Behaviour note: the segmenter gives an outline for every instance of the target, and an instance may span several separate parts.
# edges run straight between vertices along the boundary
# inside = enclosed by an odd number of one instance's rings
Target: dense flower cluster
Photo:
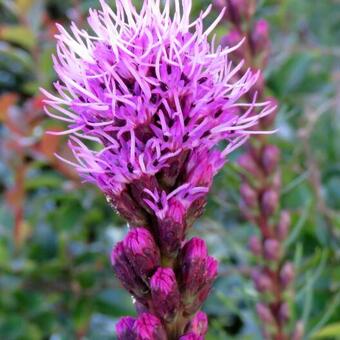
[[[207,329],[206,315],[198,311],[209,292],[217,273],[217,261],[208,255],[205,242],[197,237],[185,242],[186,231],[203,210],[213,177],[226,162],[226,156],[245,141],[251,133],[256,133],[253,128],[257,121],[273,110],[269,102],[257,103],[255,97],[247,103],[240,100],[257,81],[258,75],[248,70],[239,78],[234,77],[242,68],[242,62],[235,66],[228,58],[229,53],[239,47],[215,47],[215,37],[209,42],[208,37],[223,16],[224,10],[208,29],[203,30],[203,20],[209,13],[211,6],[194,21],[190,23],[191,0],[174,1],[174,16],[170,18],[171,6],[168,0],[160,7],[160,0],[146,0],[140,12],[127,0],[116,0],[116,13],[102,0],[102,10],[91,10],[88,20],[93,35],[71,25],[72,35],[60,26],[57,38],[57,54],[54,58],[54,66],[60,80],[54,83],[58,96],[46,92],[46,113],[68,123],[69,129],[63,133],[70,134],[70,147],[77,162],[71,162],[85,179],[97,185],[104,193],[117,212],[127,220],[131,229],[125,239],[117,244],[112,253],[112,264],[121,283],[134,296],[139,318],[124,317],[117,325],[118,339],[202,339]]]

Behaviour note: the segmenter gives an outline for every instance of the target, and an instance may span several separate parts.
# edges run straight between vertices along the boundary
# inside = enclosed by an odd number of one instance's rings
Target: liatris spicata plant
[[[244,143],[250,134],[257,133],[253,128],[260,118],[269,114],[273,109],[270,102],[256,103],[256,96],[248,103],[240,100],[257,81],[258,75],[248,70],[237,80],[233,79],[242,67],[242,62],[234,67],[228,56],[239,45],[228,48],[215,47],[215,39],[208,43],[208,37],[223,16],[224,10],[208,29],[203,30],[203,20],[209,13],[211,6],[191,23],[189,19],[192,0],[174,1],[174,16],[170,17],[170,0],[160,6],[160,0],[146,0],[139,13],[128,0],[118,0],[115,13],[103,0],[101,10],[91,10],[88,21],[93,33],[88,33],[71,24],[72,35],[59,25],[57,37],[57,55],[53,58],[55,69],[60,79],[54,85],[58,95],[46,93],[47,114],[68,123],[69,145],[77,162],[66,161],[75,166],[84,179],[95,184],[103,191],[112,207],[128,222],[129,231],[125,239],[116,245],[111,254],[112,265],[117,277],[132,296],[139,316],[121,318],[116,327],[118,339],[203,339],[207,329],[207,316],[199,309],[210,291],[217,274],[217,261],[208,254],[206,242],[198,238],[186,239],[187,231],[202,213],[213,178],[225,163],[229,153]]]
[[[257,314],[262,324],[264,338],[271,340],[300,340],[303,335],[303,327],[299,321],[292,333],[288,326],[292,320],[288,302],[291,295],[291,285],[294,278],[294,269],[292,263],[286,260],[284,243],[288,235],[290,224],[290,213],[279,209],[281,177],[279,168],[280,152],[276,146],[271,144],[265,136],[260,136],[247,143],[247,153],[241,156],[239,163],[242,169],[242,182],[241,186],[242,208],[244,214],[249,221],[258,226],[260,237],[253,235],[249,241],[249,248],[256,257],[259,263],[252,275],[254,286],[261,296],[261,300],[256,307]],[[241,48],[230,54],[230,58],[236,62],[244,60],[244,69],[250,68],[260,70],[266,67],[270,50],[269,25],[264,19],[253,20],[257,2],[253,0],[215,0],[215,4],[219,10],[226,5],[229,10],[225,19],[232,24],[232,28],[228,35],[224,37],[223,44],[237,44],[246,36],[246,40]],[[275,102],[275,98],[267,98],[265,92],[265,80],[261,75],[253,88],[259,95],[260,100],[265,100]],[[273,122],[275,114],[261,119],[256,129],[269,129]],[[250,90],[246,95],[249,100],[253,94]],[[242,77],[242,68],[239,72],[238,77]]]

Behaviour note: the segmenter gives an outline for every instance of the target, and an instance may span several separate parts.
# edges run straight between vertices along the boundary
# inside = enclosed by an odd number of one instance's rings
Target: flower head
[[[223,11],[207,30],[203,31],[203,19],[208,15],[210,8],[190,23],[191,0],[175,1],[175,15],[170,18],[170,0],[165,1],[163,8],[158,0],[146,0],[139,13],[129,0],[116,0],[116,13],[102,0],[101,10],[90,10],[88,21],[93,33],[88,33],[72,24],[70,33],[58,24],[57,53],[54,59],[54,67],[60,79],[54,85],[58,95],[53,95],[43,90],[47,97],[45,101],[47,114],[64,121],[68,124],[69,143],[77,163],[71,162],[85,179],[96,184],[106,195],[113,206],[133,225],[143,224],[147,213],[163,213],[169,200],[174,197],[193,212],[186,217],[198,216],[204,205],[204,197],[210,187],[212,178],[225,162],[227,155],[245,141],[259,118],[267,115],[272,109],[268,103],[246,103],[238,101],[255,83],[258,75],[248,71],[236,80],[234,76],[242,68],[242,63],[233,67],[227,56],[239,46],[223,48],[215,45],[215,39],[210,43],[207,38],[223,16]],[[240,107],[249,108],[240,115]]]

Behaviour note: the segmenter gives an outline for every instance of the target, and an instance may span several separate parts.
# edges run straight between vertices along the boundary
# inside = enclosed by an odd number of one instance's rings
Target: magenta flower
[[[123,286],[133,295],[139,315],[136,321],[125,318],[117,324],[117,333],[120,339],[141,339],[185,338],[202,339],[208,326],[204,320],[194,322],[196,314],[209,293],[217,273],[217,261],[208,255],[205,242],[197,238],[185,242],[186,231],[202,213],[214,176],[226,162],[228,154],[245,142],[250,134],[259,133],[253,129],[260,118],[269,114],[273,109],[269,102],[257,104],[256,97],[249,103],[239,100],[257,81],[258,75],[248,70],[241,77],[235,78],[242,68],[242,62],[234,67],[227,55],[240,45],[224,48],[216,46],[214,37],[210,43],[208,37],[224,14],[224,10],[207,30],[203,31],[203,20],[209,13],[211,6],[194,21],[190,21],[191,0],[175,1],[175,14],[170,18],[170,0],[165,1],[162,8],[159,0],[146,0],[139,13],[129,0],[117,0],[116,13],[102,0],[102,10],[91,10],[88,21],[93,33],[88,33],[72,24],[70,34],[60,25],[57,37],[57,55],[53,58],[55,69],[60,79],[54,85],[58,95],[51,94],[43,90],[46,96],[46,114],[68,123],[69,144],[76,162],[65,160],[74,166],[84,179],[98,186],[118,213],[127,220],[132,229],[123,241],[118,243],[112,253],[112,265]]]

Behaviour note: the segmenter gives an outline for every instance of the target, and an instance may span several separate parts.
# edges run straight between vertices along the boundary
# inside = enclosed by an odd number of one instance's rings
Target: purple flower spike
[[[143,228],[136,228],[129,232],[123,242],[124,249],[126,256],[137,274],[144,279],[150,276],[153,272],[160,264],[160,257],[159,250],[151,234],[147,229]]]
[[[154,310],[157,315],[168,322],[170,322],[174,317],[179,307],[180,301],[180,296],[175,275],[175,274],[171,268],[159,268],[152,277],[150,281],[150,285]]]
[[[203,21],[211,10],[211,6],[194,21],[190,20],[192,0],[174,1],[145,0],[140,11],[134,7],[131,0],[116,0],[116,13],[104,1],[100,0],[101,10],[90,10],[88,22],[92,32],[88,33],[72,24],[69,32],[58,24],[57,51],[53,61],[59,80],[53,84],[57,94],[51,94],[44,90],[47,115],[67,123],[67,130],[56,134],[68,134],[74,160],[64,160],[76,169],[85,180],[98,186],[110,204],[129,224],[131,230],[123,241],[118,243],[112,253],[112,264],[117,276],[124,286],[134,297],[139,317],[133,324],[135,339],[146,340],[178,339],[185,334],[187,325],[197,312],[209,293],[217,273],[217,261],[208,255],[205,242],[197,238],[185,243],[186,232],[203,212],[214,177],[226,162],[229,154],[244,143],[250,135],[263,132],[255,130],[259,121],[275,109],[271,102],[256,102],[256,91],[251,88],[258,83],[259,73],[244,69],[242,58],[231,58],[230,53],[242,46],[242,36],[234,34],[227,46],[216,46],[215,40],[207,38],[225,15],[224,9],[205,31]],[[193,330],[186,335],[186,339],[203,339],[206,326],[202,320],[194,319]],[[252,0],[243,0],[237,8],[240,17],[250,15]],[[126,326],[123,319],[119,324],[118,334]]]
[[[134,324],[133,330],[136,335],[136,340],[167,340],[166,332],[161,322],[158,318],[153,315],[149,313],[142,313],[139,317]]]
[[[116,332],[118,340],[134,340],[136,337],[134,330],[133,332],[133,327],[136,320],[135,318],[128,316],[121,318],[116,325]]]

